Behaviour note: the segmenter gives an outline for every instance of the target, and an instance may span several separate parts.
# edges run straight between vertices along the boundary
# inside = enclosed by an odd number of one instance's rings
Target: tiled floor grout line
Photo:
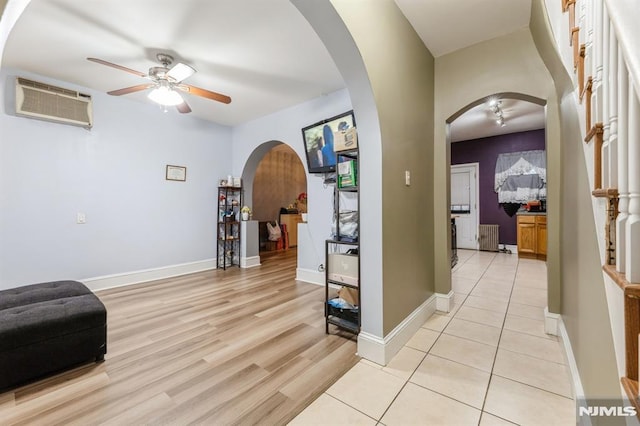
[[[516,269],[509,293],[509,298],[507,304],[507,308],[504,314],[503,320],[498,339],[496,349],[491,367],[491,370],[484,397],[482,406],[480,420],[482,420],[482,416],[486,413],[492,415],[496,415],[485,410],[485,408],[489,391],[494,374],[495,364],[497,359],[497,355],[500,348],[500,344],[504,330],[505,324],[506,324],[507,314],[515,285],[515,282],[519,265],[518,261]]]
[[[525,266],[515,254],[515,270],[512,278],[508,281],[503,281],[504,285],[502,290],[499,285],[495,286],[496,294],[501,292],[508,293],[508,299],[502,300],[507,295],[495,297],[489,291],[489,296],[476,295],[472,294],[476,289],[492,290],[491,283],[487,282],[488,286],[479,287],[482,283],[483,279],[490,281],[499,282],[501,279],[492,279],[491,276],[502,278],[504,269],[513,270],[513,263],[505,258],[499,258],[495,253],[485,267],[484,263],[485,259],[481,252],[475,252],[459,264],[459,268],[465,265],[473,265],[469,270],[476,269],[479,273],[478,278],[461,277],[461,285],[465,287],[465,292],[454,292],[454,298],[463,297],[456,305],[457,309],[452,309],[453,313],[435,312],[435,314],[448,317],[446,321],[443,319],[438,319],[432,323],[434,328],[430,328],[424,324],[419,328],[432,333],[428,341],[434,339],[431,344],[427,346],[420,342],[420,340],[416,340],[414,347],[405,345],[402,347],[414,351],[420,352],[413,354],[409,353],[412,363],[417,361],[414,368],[399,368],[400,364],[385,371],[384,366],[379,368],[382,372],[404,381],[399,388],[380,416],[376,418],[329,394],[325,391],[326,395],[376,422],[377,425],[383,425],[382,420],[385,416],[390,415],[390,419],[394,418],[397,414],[390,414],[390,411],[399,400],[404,393],[414,392],[414,389],[420,388],[424,390],[456,402],[479,412],[477,423],[479,426],[488,415],[512,424],[515,420],[510,420],[502,416],[485,410],[489,395],[489,391],[491,387],[494,377],[511,382],[552,395],[565,399],[572,400],[572,398],[556,392],[532,384],[526,383],[526,376],[514,375],[519,379],[515,379],[507,376],[512,375],[509,370],[504,370],[503,374],[498,374],[494,372],[497,364],[497,356],[499,351],[511,353],[523,357],[521,362],[518,358],[512,359],[508,362],[515,362],[516,369],[520,369],[522,362],[528,363],[527,358],[560,365],[564,365],[563,363],[516,351],[511,349],[518,349],[517,347],[510,349],[500,348],[505,330],[514,333],[532,338],[553,341],[558,341],[553,339],[546,339],[538,334],[534,334],[538,329],[535,323],[528,323],[524,321],[517,320],[507,329],[506,324],[510,316],[532,321],[541,321],[535,315],[535,310],[528,308],[543,309],[539,306],[522,303],[521,299],[525,298],[525,303],[530,294],[537,299],[536,293],[526,293],[518,295],[519,302],[513,302],[512,298],[517,289],[516,285],[521,288],[547,291],[539,286],[532,287],[518,284],[518,277],[520,272],[531,271],[538,271]],[[421,384],[422,379],[417,376],[420,366],[427,361],[429,356],[453,363],[486,373],[488,377],[482,401],[481,408],[470,404],[481,402],[471,399],[466,402],[456,398],[462,395],[453,394],[453,396],[438,390],[433,389],[427,386],[429,383]],[[492,358],[484,357],[486,361],[491,361],[489,371],[485,370],[484,362],[478,365],[482,368],[462,362],[447,358],[446,354],[438,355],[431,352],[441,339],[443,334],[449,336],[486,346],[490,346],[495,349]],[[480,340],[474,340],[466,336],[475,336],[475,334],[469,334],[465,330],[464,322],[456,324],[456,328],[460,327],[462,334],[460,336],[446,332],[447,328],[452,325],[453,320],[457,320],[476,324],[487,328],[484,330],[499,328],[495,346],[484,342]],[[465,318],[457,317],[463,307],[470,308],[502,315],[501,325],[498,326]],[[484,302],[474,299],[477,303],[486,306],[480,307],[467,305],[467,302],[471,303],[470,295],[475,297],[493,302]],[[487,322],[498,323],[498,316],[488,316],[484,318],[480,315],[479,317],[471,315],[473,318],[483,320],[486,318]],[[524,312],[525,315],[514,314],[509,312],[513,304],[528,306],[525,308],[517,308],[520,313]],[[554,386],[549,387],[544,383],[535,381],[531,383],[536,383],[556,390],[561,389]],[[486,341],[495,339],[495,331],[489,333],[492,337]],[[472,279],[474,284],[467,290],[466,288]],[[501,310],[505,300],[506,306],[504,311]],[[492,303],[499,309],[491,309]],[[409,383],[415,386],[407,388]],[[528,313],[534,314],[531,316],[527,316]],[[414,377],[418,382],[413,382]],[[472,263],[466,263],[473,259]],[[453,325],[451,330],[455,332]],[[484,329],[478,328],[478,332]],[[467,376],[470,378],[474,373]],[[521,279],[525,275],[520,275]],[[398,381],[396,385],[401,385]],[[499,259],[499,263],[495,262]],[[508,292],[504,291],[508,288]],[[396,369],[400,374],[396,373]],[[498,387],[497,383],[494,387]],[[471,271],[464,271],[467,273]]]

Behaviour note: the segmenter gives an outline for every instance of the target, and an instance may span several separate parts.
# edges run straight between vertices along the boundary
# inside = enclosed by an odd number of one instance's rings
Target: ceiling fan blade
[[[173,79],[177,82],[181,82],[192,75],[197,71],[192,67],[183,63],[179,63],[174,66],[167,72],[167,76]]]
[[[202,97],[220,102],[227,104],[231,103],[231,98],[228,96],[190,85],[186,84],[181,84],[174,87],[194,95]]]
[[[88,57],[87,60],[107,66],[127,72],[142,77],[147,77],[147,74],[138,71],[119,65],[106,61],[100,59]]]
[[[145,83],[147,84],[142,84],[125,88],[120,89],[107,92],[109,95],[118,96],[140,91],[153,87],[154,87],[154,83]]]
[[[184,114],[185,113],[189,113],[192,111],[188,104],[187,105],[186,101],[182,103],[177,105],[176,107],[179,112]]]

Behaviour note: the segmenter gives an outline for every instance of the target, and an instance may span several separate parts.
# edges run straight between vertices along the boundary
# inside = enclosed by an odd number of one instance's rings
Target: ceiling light
[[[194,74],[197,71],[192,67],[182,63],[178,63],[169,70],[167,76],[173,79],[178,83]]]
[[[175,91],[166,85],[162,85],[152,90],[148,95],[148,98],[161,105],[168,106],[175,106],[180,104],[184,102],[183,98]]]
[[[506,126],[504,119],[503,112],[500,107],[501,105],[501,101],[494,98],[489,101],[489,109],[495,114],[496,118],[496,123],[502,127]]]

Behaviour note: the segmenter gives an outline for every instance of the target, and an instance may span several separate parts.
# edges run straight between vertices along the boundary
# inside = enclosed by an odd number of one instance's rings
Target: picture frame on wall
[[[183,166],[167,165],[166,168],[166,180],[177,181],[186,181],[186,172],[187,168]]]

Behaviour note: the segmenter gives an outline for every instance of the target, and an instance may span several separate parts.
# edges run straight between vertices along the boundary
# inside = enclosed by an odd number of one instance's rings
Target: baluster
[[[595,123],[601,123],[603,120],[602,108],[603,102],[602,89],[603,91],[603,49],[604,45],[603,40],[604,35],[602,30],[603,28],[603,0],[595,0],[594,7],[595,20],[594,23],[594,59],[594,67],[595,65],[592,95],[593,97],[591,105],[593,110],[591,115],[592,119],[592,125]]]
[[[602,62],[602,83],[598,101],[602,112],[599,122],[603,122],[603,141],[601,163],[597,166],[601,168],[602,177],[601,188],[609,188],[609,157],[610,151],[609,146],[610,128],[610,124],[608,120],[609,116],[610,86],[609,76],[610,71],[609,67],[610,63],[610,31],[610,22],[606,8],[603,7],[602,16],[603,14],[603,24],[601,33],[602,37],[602,53],[603,57]]]
[[[617,162],[619,202],[618,206],[619,212],[616,221],[616,270],[621,273],[625,273],[626,269],[626,224],[628,217],[628,205],[629,201],[628,194],[628,111],[629,102],[628,99],[629,95],[628,72],[620,46],[618,49],[618,155]]]
[[[609,82],[608,89],[609,97],[608,101],[609,115],[609,135],[608,142],[609,146],[608,163],[608,174],[607,179],[609,188],[617,188],[618,184],[617,173],[618,137],[618,44],[615,32],[611,27],[609,42]]]
[[[628,215],[626,226],[626,258],[625,262],[626,270],[626,278],[628,282],[635,283],[640,283],[640,103],[634,85],[634,81],[629,81],[628,142],[628,190],[629,194]]]

